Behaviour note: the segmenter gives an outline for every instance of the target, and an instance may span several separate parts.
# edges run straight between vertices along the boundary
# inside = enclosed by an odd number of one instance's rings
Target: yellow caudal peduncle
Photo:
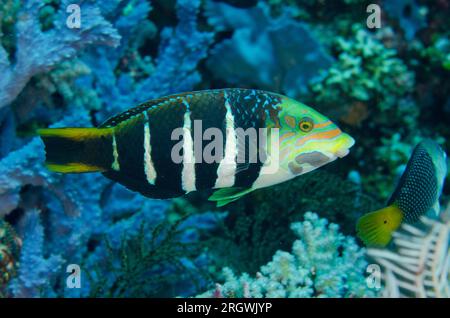
[[[75,141],[79,140],[83,140],[89,138],[110,135],[114,129],[110,128],[100,128],[102,129],[96,128],[73,128],[52,128],[38,129],[37,132],[42,138],[49,137],[54,137],[70,139]]]
[[[113,156],[112,151],[113,128],[50,128],[48,129],[39,129],[37,132],[44,142],[46,154],[46,165],[48,169],[55,172],[65,173],[103,172],[109,169],[111,160]]]

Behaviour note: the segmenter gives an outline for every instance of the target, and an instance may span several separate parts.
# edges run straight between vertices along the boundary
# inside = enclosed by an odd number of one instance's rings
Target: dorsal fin
[[[138,106],[132,108],[124,111],[108,119],[99,126],[100,128],[113,127],[131,118],[144,112],[145,111],[155,107],[162,107],[181,98],[185,98],[199,94],[203,94],[214,91],[216,90],[207,90],[205,91],[197,91],[187,92],[165,96],[163,97],[147,101],[138,105]]]

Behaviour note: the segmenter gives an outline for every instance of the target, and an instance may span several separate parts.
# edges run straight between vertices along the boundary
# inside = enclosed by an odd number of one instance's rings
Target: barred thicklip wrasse
[[[418,144],[415,148],[409,160],[405,170],[385,208],[369,213],[360,218],[357,224],[357,231],[358,235],[365,244],[371,246],[385,246],[390,242],[393,232],[398,229],[403,222],[414,223],[427,213],[432,212],[437,215],[440,211],[439,198],[442,191],[445,177],[447,173],[446,154],[435,141],[427,139]]]
[[[42,129],[38,131],[45,144],[47,167],[53,171],[63,173],[101,172],[107,177],[120,183],[132,190],[152,198],[173,198],[192,191],[207,189],[219,189],[209,198],[220,206],[227,204],[256,189],[280,183],[317,168],[347,154],[354,141],[350,136],[344,133],[326,117],[306,105],[278,94],[253,89],[218,89],[177,94],[149,101],[109,119],[98,128],[58,128]]]

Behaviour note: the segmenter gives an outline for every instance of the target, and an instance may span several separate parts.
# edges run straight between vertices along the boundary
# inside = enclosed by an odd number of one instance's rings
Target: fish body
[[[310,171],[347,154],[354,141],[350,136],[344,133],[326,117],[308,106],[278,94],[253,89],[218,89],[177,94],[149,101],[109,119],[98,128],[56,128],[38,130],[46,146],[46,163],[50,170],[64,173],[101,172],[107,177],[124,185],[130,189],[152,198],[173,198],[196,190],[219,189],[209,198],[221,206],[238,199],[243,195],[257,189],[283,182]]]
[[[384,246],[388,244],[391,239],[393,233],[403,222],[412,223],[419,221],[420,217],[428,213],[433,212],[437,215],[440,209],[439,204],[439,198],[442,192],[445,177],[447,173],[446,156],[445,152],[432,140],[426,139],[418,144],[415,148],[399,181],[385,208],[365,215],[358,221],[357,228],[358,235],[367,245]]]

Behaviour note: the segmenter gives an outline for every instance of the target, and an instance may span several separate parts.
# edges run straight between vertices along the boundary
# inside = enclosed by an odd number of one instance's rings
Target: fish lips
[[[350,150],[351,147],[355,144],[355,140],[349,135],[345,133],[342,133],[338,138],[334,147],[333,151],[334,155],[340,158],[342,158],[349,154]]]

